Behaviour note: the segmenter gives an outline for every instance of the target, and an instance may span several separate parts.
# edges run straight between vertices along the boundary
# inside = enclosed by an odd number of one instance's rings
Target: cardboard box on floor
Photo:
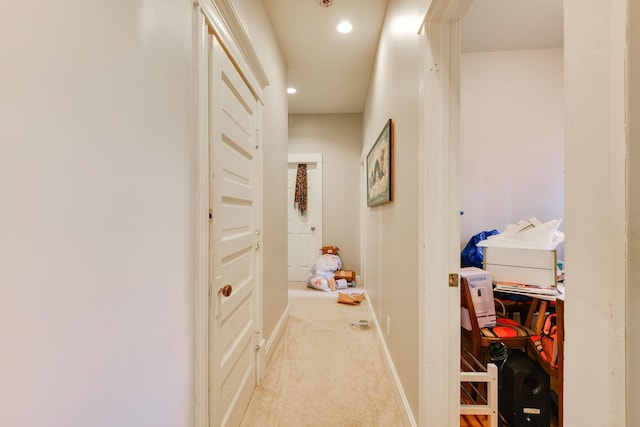
[[[321,248],[322,254],[329,254],[338,255],[340,250],[338,247],[334,246],[324,246]]]
[[[339,279],[344,279],[348,281],[346,282],[351,282],[355,281],[356,275],[354,271],[348,270],[338,270],[336,271],[335,272],[334,277],[337,281]]]
[[[460,277],[466,278],[478,322],[479,327],[492,326],[496,325],[496,316],[494,302],[493,289],[491,273],[482,269],[475,267],[465,267],[460,270]],[[469,313],[467,309],[463,307],[461,310],[461,324],[466,330],[471,330],[471,325]]]

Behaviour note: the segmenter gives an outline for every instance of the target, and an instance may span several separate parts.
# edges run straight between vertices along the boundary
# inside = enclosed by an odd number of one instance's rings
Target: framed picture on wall
[[[367,205],[370,207],[377,206],[392,201],[393,183],[393,123],[391,118],[386,123],[377,139],[373,145],[367,156]]]

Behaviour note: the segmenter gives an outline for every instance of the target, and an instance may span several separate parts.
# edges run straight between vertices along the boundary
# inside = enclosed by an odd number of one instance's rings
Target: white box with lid
[[[513,283],[548,288],[556,287],[557,281],[557,255],[556,250],[500,247],[485,247],[483,251],[483,259],[484,269],[491,273],[492,280],[498,284],[503,283]]]
[[[485,270],[475,267],[465,267],[460,270],[460,277],[466,279],[467,281],[471,297],[478,322],[479,327],[492,326],[496,325],[496,316],[494,302],[492,278],[491,273]],[[463,307],[461,310],[461,324],[466,330],[471,330],[471,325],[468,311]]]

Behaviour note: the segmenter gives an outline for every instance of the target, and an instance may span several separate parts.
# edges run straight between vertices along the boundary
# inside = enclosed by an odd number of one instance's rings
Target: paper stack
[[[555,287],[537,287],[533,285],[526,285],[515,283],[501,282],[497,282],[493,292],[500,292],[528,296],[530,297],[548,300],[554,300],[563,295],[563,287],[560,283]]]

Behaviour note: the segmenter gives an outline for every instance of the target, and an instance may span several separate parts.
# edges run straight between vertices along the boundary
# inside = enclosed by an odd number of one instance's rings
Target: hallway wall
[[[361,275],[360,250],[360,158],[362,138],[362,114],[299,114],[290,116],[289,125],[289,153],[323,153],[323,245],[334,245],[339,247],[344,268],[355,271],[357,275]]]
[[[364,209],[364,282],[378,321],[384,332],[389,318],[390,330],[384,337],[413,415],[417,420],[418,408],[418,183],[418,123],[419,100],[418,75],[419,69],[418,22],[419,0],[391,0],[388,6],[363,116],[363,144],[362,155],[364,159],[389,118],[393,119],[395,128],[394,165],[393,178],[395,182],[392,203]]]
[[[0,379],[0,425],[17,427],[120,426],[184,426],[193,424],[194,378],[193,254],[194,127],[192,1],[87,2],[68,0],[57,2],[7,0],[0,15],[0,139],[3,149],[0,158],[0,287]]]
[[[520,220],[535,217],[544,222],[564,218],[564,138],[563,49],[530,49],[529,50],[463,53],[461,60],[460,177],[460,209],[465,212],[460,218],[460,243],[462,249],[472,236],[481,231],[495,229],[502,231],[506,225],[515,223]],[[563,259],[563,245],[558,248],[559,259]]]
[[[193,1],[171,0],[89,3],[71,0],[22,2],[7,0],[0,15],[0,145],[0,339],[0,378],[0,425],[16,427],[120,426],[193,426],[195,421],[195,356],[194,319],[196,138]],[[264,337],[269,338],[287,306],[286,220],[287,104],[285,89],[286,69],[260,1],[236,0],[236,6],[270,81],[264,92],[264,282]]]

